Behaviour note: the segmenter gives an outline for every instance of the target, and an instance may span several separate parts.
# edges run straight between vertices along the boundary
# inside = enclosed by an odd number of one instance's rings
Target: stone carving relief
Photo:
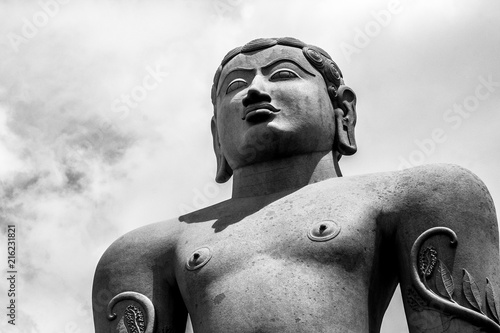
[[[129,333],[153,333],[154,331],[155,314],[154,307],[150,299],[145,295],[135,292],[127,291],[119,294],[112,298],[109,303],[107,309],[108,316],[107,317],[110,322],[117,318],[117,314],[113,310],[116,304],[123,301],[133,301],[139,304],[145,311],[145,315],[138,307],[131,305],[128,306],[124,312],[124,318],[125,324]]]
[[[438,312],[447,316],[451,319],[458,318],[489,332],[500,332],[499,317],[498,310],[500,306],[495,288],[487,277],[486,282],[486,299],[483,305],[480,289],[474,278],[466,269],[462,268],[463,275],[461,283],[464,297],[473,310],[459,303],[454,298],[455,282],[449,268],[439,258],[439,254],[435,247],[429,246],[422,249],[424,242],[434,235],[443,234],[451,238],[450,247],[455,248],[458,244],[457,236],[453,230],[443,227],[435,227],[426,231],[419,236],[413,245],[411,251],[411,278],[413,287],[407,289],[408,303],[413,310],[419,312],[426,310]],[[434,282],[437,293],[429,287],[430,282]]]

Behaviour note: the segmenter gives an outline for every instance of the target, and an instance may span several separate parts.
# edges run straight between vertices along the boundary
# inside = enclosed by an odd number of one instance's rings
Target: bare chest
[[[184,300],[190,312],[201,327],[210,327],[215,324],[232,326],[260,322],[264,331],[284,329],[278,322],[311,322],[312,318],[327,318],[323,324],[339,323],[342,311],[337,310],[339,305],[357,307],[366,304],[373,259],[375,255],[376,219],[379,209],[372,198],[359,199],[355,196],[338,197],[324,192],[303,194],[299,192],[272,202],[257,209],[239,209],[228,215],[223,214],[214,218],[186,224],[177,251],[176,277]],[[230,312],[233,320],[223,319],[220,314]],[[254,330],[255,326],[249,324],[240,331]],[[346,325],[354,325],[357,320],[353,316]]]
[[[362,201],[338,202],[307,196],[297,196],[276,201],[254,212],[241,211],[231,215],[196,223],[187,224],[179,243],[177,272],[182,275],[185,281],[192,282],[197,285],[200,280],[207,284],[228,275],[233,275],[243,271],[250,273],[254,270],[262,271],[263,267],[275,267],[276,272],[282,271],[282,266],[295,267],[308,266],[311,272],[317,270],[318,274],[324,270],[342,272],[348,274],[369,269],[375,234],[375,218],[376,210],[373,206]]]

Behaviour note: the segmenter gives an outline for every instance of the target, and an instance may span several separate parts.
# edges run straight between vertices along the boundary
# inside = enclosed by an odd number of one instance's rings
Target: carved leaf
[[[420,272],[423,276],[428,277],[430,276],[435,266],[437,259],[437,252],[435,248],[431,246],[429,246],[424,250],[420,253],[419,260],[419,266]]]
[[[473,307],[477,310],[482,313],[481,306],[482,302],[480,292],[476,282],[474,278],[469,273],[466,269],[463,269],[464,274],[463,279],[463,288],[464,294],[466,298],[471,305]]]
[[[490,279],[486,278],[486,299],[488,307],[494,318],[497,323],[499,323],[499,316],[498,311],[499,301],[493,285],[489,280]]]
[[[436,286],[439,293],[450,300],[454,300],[452,298],[454,291],[454,283],[453,278],[449,270],[444,263],[440,260],[438,260],[437,272],[436,277]]]
[[[124,315],[126,323],[127,328],[130,333],[143,333],[145,329],[144,318],[144,316],[141,310],[134,306],[131,305],[126,308]]]

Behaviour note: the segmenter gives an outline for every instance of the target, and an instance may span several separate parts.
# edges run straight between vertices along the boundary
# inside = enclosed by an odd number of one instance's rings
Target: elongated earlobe
[[[341,155],[352,155],[357,151],[357,147],[355,139],[356,109],[356,96],[353,90],[347,86],[343,85],[338,88],[335,99],[336,103],[334,111],[336,122],[336,147],[334,147]]]
[[[217,129],[215,117],[212,117],[211,124],[211,128],[213,139],[213,143],[214,151],[216,156],[217,164],[217,170],[215,179],[217,183],[224,183],[230,179],[233,173],[233,171],[228,164],[226,159],[222,152]]]

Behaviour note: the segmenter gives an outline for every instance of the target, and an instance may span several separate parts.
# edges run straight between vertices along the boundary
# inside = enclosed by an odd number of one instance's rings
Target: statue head
[[[220,183],[227,181],[233,175],[233,169],[271,159],[319,151],[332,151],[334,160],[338,161],[342,155],[353,155],[357,150],[354,134],[356,97],[352,89],[345,85],[341,71],[337,65],[325,51],[318,47],[306,44],[296,39],[287,37],[256,39],[241,47],[235,48],[225,56],[215,75],[211,94],[214,112],[211,124],[214,148],[217,159],[217,170],[216,181]]]

